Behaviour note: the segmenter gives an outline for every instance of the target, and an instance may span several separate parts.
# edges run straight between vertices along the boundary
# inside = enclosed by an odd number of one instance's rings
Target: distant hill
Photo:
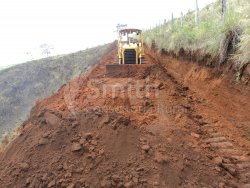
[[[4,69],[11,67],[9,66],[0,66],[0,71]]]
[[[2,134],[12,130],[26,119],[29,114],[30,110],[37,100],[50,95],[57,91],[60,87],[74,77],[82,73],[90,66],[98,62],[101,58],[108,50],[110,47],[110,43],[105,45],[99,46],[82,51],[66,55],[51,57],[20,64],[9,68],[0,70],[0,140]]]

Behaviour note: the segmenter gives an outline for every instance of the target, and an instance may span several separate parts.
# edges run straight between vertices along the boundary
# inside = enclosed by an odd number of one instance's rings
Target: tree
[[[42,50],[42,54],[47,56],[47,58],[50,53],[51,55],[51,50],[55,49],[50,45],[45,43],[43,44],[41,44],[40,47]]]
[[[30,57],[30,60],[34,60],[34,58],[31,52],[26,52],[26,55]]]

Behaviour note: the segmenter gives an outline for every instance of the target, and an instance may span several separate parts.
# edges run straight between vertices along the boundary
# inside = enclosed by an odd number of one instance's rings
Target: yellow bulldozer
[[[142,60],[144,56],[144,51],[143,40],[142,31],[138,29],[123,29],[118,31],[118,50],[119,64],[142,64]]]
[[[106,65],[106,72],[108,76],[115,76],[119,75],[123,76],[127,75],[128,76],[140,69],[139,65],[142,69],[141,64],[144,64],[144,55],[145,57],[144,50],[143,37],[142,30],[136,29],[129,29],[125,28],[127,29],[122,29],[118,31],[118,63]]]

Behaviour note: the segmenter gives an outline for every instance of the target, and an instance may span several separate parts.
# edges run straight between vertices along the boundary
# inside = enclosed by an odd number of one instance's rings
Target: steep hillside
[[[107,75],[105,65],[117,61],[117,51],[114,47],[98,64],[84,74],[72,80],[59,89],[57,93],[37,103],[32,110],[29,118],[20,127],[18,136],[4,151],[0,152],[0,176],[1,188],[17,187],[38,188],[118,188],[155,188],[177,187],[190,188],[212,187],[229,188],[250,188],[250,158],[249,154],[250,140],[249,93],[226,82],[209,74],[205,69],[199,69],[193,64],[182,62],[170,58],[164,59],[156,54],[146,50],[146,64],[137,69],[137,73]]]
[[[211,4],[199,11],[198,23],[195,23],[195,12],[191,11],[182,17],[177,18],[173,20],[145,32],[145,41],[151,47],[153,42],[157,49],[162,52],[194,61],[207,66],[218,67],[224,68],[227,63],[236,73],[236,79],[239,81],[250,61],[250,53],[249,49],[250,45],[250,0],[227,0],[227,9],[223,20],[222,11],[221,0],[217,0],[216,2]]]
[[[60,56],[51,57],[39,60],[32,61],[9,68],[0,71],[0,136],[7,131],[10,131],[26,119],[32,106],[34,106],[36,101],[52,94],[60,88],[64,84],[74,77],[86,71],[87,68],[97,63],[110,47],[110,43],[106,45],[100,46],[71,54]]]

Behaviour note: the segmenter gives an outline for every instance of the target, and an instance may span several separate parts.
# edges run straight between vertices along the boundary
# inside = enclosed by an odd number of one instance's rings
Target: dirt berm
[[[161,188],[188,187],[239,187],[248,185],[247,173],[242,179],[243,173],[239,170],[233,160],[222,153],[220,146],[211,144],[208,140],[213,131],[224,127],[210,128],[210,132],[206,132],[206,126],[218,123],[224,124],[226,116],[219,119],[219,114],[211,109],[204,95],[199,95],[176,77],[172,76],[152,55],[147,55],[147,63],[151,65],[131,77],[106,77],[105,72],[105,65],[116,61],[116,49],[104,57],[100,63],[93,67],[85,74],[65,85],[54,95],[44,100],[38,101],[36,105],[32,110],[30,117],[22,126],[19,131],[19,135],[0,155],[0,188],[15,188],[27,187],[34,188],[51,187],[84,188],[115,187],[157,187]],[[239,148],[247,162],[247,147],[249,150],[249,139],[237,135],[243,146],[231,142],[227,132],[220,131],[226,142],[231,143],[230,147],[236,151],[235,157]],[[238,116],[235,121],[245,115]],[[211,113],[212,119],[206,112]],[[242,108],[249,108],[247,104]]]

